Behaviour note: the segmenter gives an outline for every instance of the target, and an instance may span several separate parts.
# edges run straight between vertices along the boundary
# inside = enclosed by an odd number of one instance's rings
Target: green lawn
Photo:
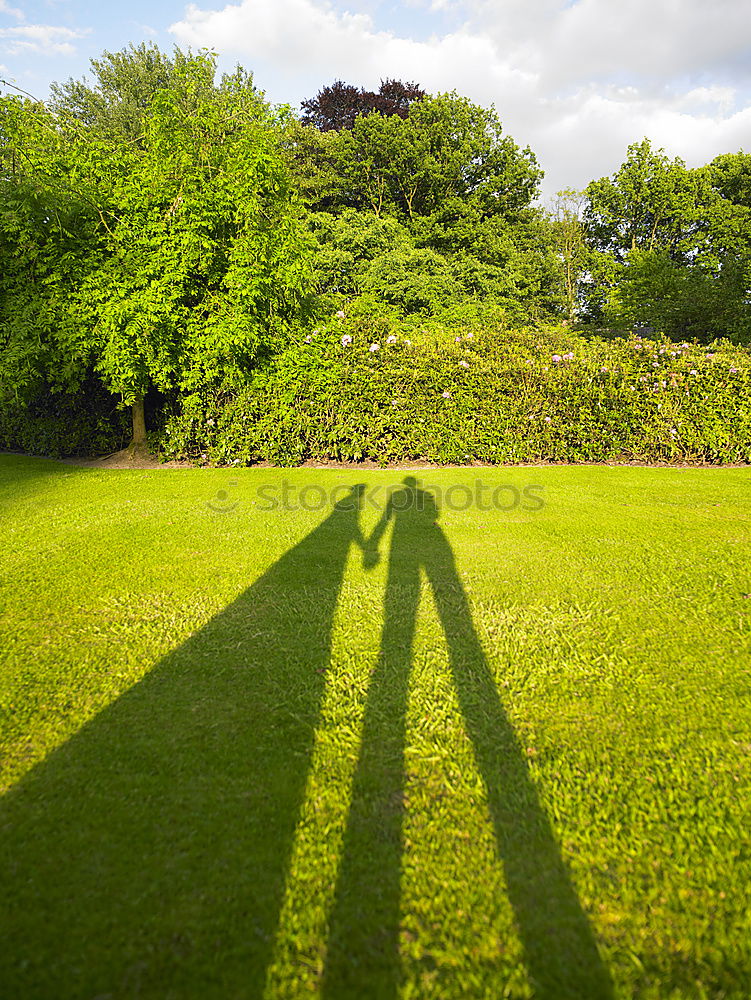
[[[123,998],[503,998],[748,998],[751,967],[751,470],[575,467],[426,470],[414,473],[433,495],[453,484],[539,486],[543,509],[444,509],[434,528],[429,503],[396,513],[379,540],[360,547],[382,516],[386,487],[400,488],[405,472],[296,469],[102,471],[0,455],[0,750],[0,996],[9,1000]],[[341,489],[337,508],[269,511],[266,498],[283,483]],[[365,483],[359,510],[346,488]]]

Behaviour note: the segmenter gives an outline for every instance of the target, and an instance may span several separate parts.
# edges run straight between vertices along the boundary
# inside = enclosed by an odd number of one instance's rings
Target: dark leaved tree
[[[397,80],[388,79],[381,82],[378,92],[369,91],[338,81],[320,90],[316,97],[302,102],[304,124],[311,125],[322,131],[339,131],[352,128],[357,117],[376,111],[385,116],[397,115],[403,118],[407,116],[410,105],[425,96],[425,92],[415,83],[403,83]]]

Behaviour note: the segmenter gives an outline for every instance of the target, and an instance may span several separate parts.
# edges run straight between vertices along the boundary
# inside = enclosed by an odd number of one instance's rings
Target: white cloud
[[[719,67],[740,58],[751,42],[751,19],[745,6],[737,0],[715,0],[710,4],[702,0],[629,0],[619,3],[608,0],[579,0],[573,3],[551,0],[466,0],[464,7],[469,22],[475,30],[490,34],[498,44],[528,61],[545,82],[554,84],[582,82],[598,77],[610,78],[619,74],[664,79],[701,68]]]
[[[6,40],[3,50],[8,53],[15,55],[25,51],[47,55],[57,54],[66,55],[74,55],[76,50],[72,42],[83,37],[88,33],[89,29],[71,29],[66,27],[46,25],[24,25],[10,28],[0,28],[0,39]]]
[[[240,0],[219,10],[204,10],[192,3],[170,30],[180,44],[210,47],[253,70],[260,86],[268,86],[272,99],[298,102],[337,78],[371,87],[387,76],[416,81],[430,91],[456,90],[483,104],[495,104],[508,132],[521,144],[533,147],[547,175],[544,189],[547,196],[563,186],[582,186],[591,179],[613,171],[622,162],[627,145],[647,136],[673,156],[680,155],[692,166],[749,143],[751,119],[751,69],[742,58],[751,46],[751,18],[736,0],[629,0],[619,5],[610,0],[463,0],[413,0],[427,11],[449,8],[462,16],[456,29],[421,40],[378,27],[370,15],[337,9],[329,0]]]
[[[737,102],[737,92],[734,88],[726,86],[699,86],[679,96],[676,100],[676,107],[689,112],[693,109],[699,112],[710,113],[710,109],[714,107],[716,116],[724,118],[731,114]]]
[[[416,80],[431,90],[460,88],[468,93],[473,89],[483,89],[485,99],[491,91],[502,92],[505,87],[528,87],[533,79],[525,70],[513,68],[500,59],[491,39],[463,30],[422,42],[377,29],[368,14],[341,13],[324,0],[243,0],[218,11],[202,10],[192,4],[186,9],[184,19],[169,28],[181,44],[212,47],[223,55],[245,58],[248,69],[256,69],[259,63],[291,74],[290,79],[315,77],[318,86],[338,78],[374,86],[382,77],[393,76]],[[301,92],[298,97],[312,96]]]
[[[4,0],[0,0],[0,14],[4,14],[15,18],[19,20],[24,20],[24,15],[23,11],[10,5]]]
[[[220,10],[202,10],[191,3],[186,10],[185,19],[169,28],[181,42],[198,46],[207,44],[229,54],[263,55],[293,69],[303,62],[306,68],[325,64],[330,53],[339,53],[338,65],[354,66],[364,46],[382,43],[389,37],[382,32],[380,39],[374,32],[371,19],[365,14],[338,13],[326,4],[317,4],[310,0],[282,0],[278,3],[248,0],[238,4],[231,4]]]
[[[583,187],[591,179],[612,173],[623,160],[627,146],[646,137],[651,139],[654,147],[663,147],[671,157],[680,156],[690,167],[703,164],[722,152],[735,151],[749,145],[748,138],[751,133],[751,106],[724,117],[694,110],[690,113],[683,109],[681,99],[666,103],[641,98],[621,99],[612,94],[592,92],[577,94],[569,100],[550,102],[548,121],[539,129],[533,147],[549,175],[544,186],[546,196],[563,186]]]

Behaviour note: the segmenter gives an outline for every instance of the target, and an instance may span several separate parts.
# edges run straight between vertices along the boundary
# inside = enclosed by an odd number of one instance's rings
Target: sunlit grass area
[[[402,481],[408,472],[298,469],[103,471],[0,455],[0,698],[3,770],[0,815],[0,996],[12,998],[500,998],[746,998],[751,980],[751,823],[751,470],[575,467],[418,470],[413,486]]]

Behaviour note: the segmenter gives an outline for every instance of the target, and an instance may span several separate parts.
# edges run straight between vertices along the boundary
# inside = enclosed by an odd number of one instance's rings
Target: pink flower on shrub
[[[312,339],[311,335],[308,335],[304,338],[306,343],[310,343]]]
[[[397,339],[397,338],[394,334],[387,336],[386,343],[390,344],[392,343],[396,343]]]
[[[406,338],[404,342],[406,346],[411,346],[411,340],[407,339]]]
[[[380,344],[374,342],[370,345],[369,350],[371,352],[377,352],[380,348]]]
[[[552,419],[550,416],[546,416],[545,418],[544,416],[544,422],[549,423],[553,422],[552,421]]]
[[[556,363],[560,362],[563,358],[559,355],[556,354],[552,355],[551,360]]]
[[[447,399],[451,397],[451,393],[447,390],[442,393],[442,398]]]
[[[466,368],[469,368],[469,363],[465,360],[463,359],[459,361],[459,366]]]
[[[472,334],[474,333],[470,332],[466,334],[466,339],[472,340],[474,335]]]
[[[345,315],[344,311],[340,309],[335,313],[335,317],[339,319],[344,319]]]
[[[573,352],[570,352],[563,355],[563,359],[566,360],[571,360],[575,357],[574,356]]]
[[[347,335],[342,336],[341,341],[342,346],[348,346],[352,344],[352,336],[347,334]]]

